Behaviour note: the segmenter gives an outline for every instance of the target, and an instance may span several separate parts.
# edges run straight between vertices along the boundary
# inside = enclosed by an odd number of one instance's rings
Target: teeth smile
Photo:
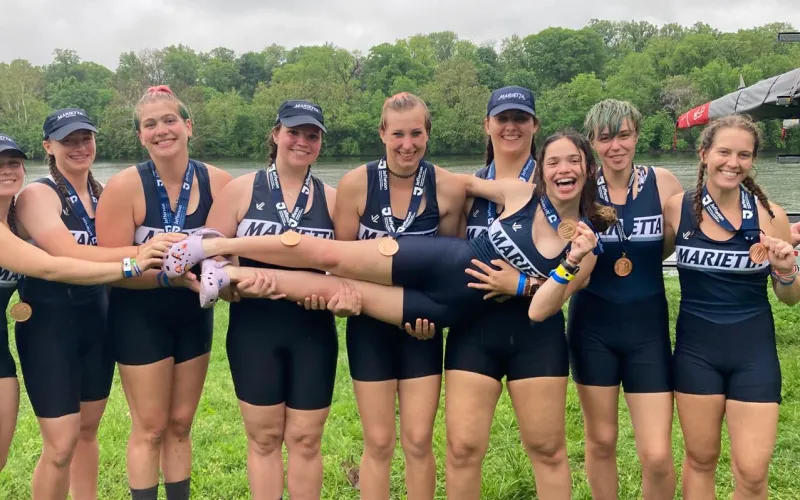
[[[721,170],[720,172],[724,177],[732,179],[739,175],[738,174],[737,172],[733,172]]]

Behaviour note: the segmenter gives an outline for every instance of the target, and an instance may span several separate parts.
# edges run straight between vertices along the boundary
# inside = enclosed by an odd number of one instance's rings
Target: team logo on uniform
[[[259,202],[261,203],[256,203],[255,208],[260,211],[262,211],[264,207],[265,203],[263,202]]]

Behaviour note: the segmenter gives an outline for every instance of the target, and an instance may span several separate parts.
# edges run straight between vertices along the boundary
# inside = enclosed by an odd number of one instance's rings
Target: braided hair
[[[47,154],[47,161],[50,175],[56,184],[57,189],[70,206],[69,196],[63,175],[57,167],[55,156],[51,154]],[[88,175],[88,181],[95,198],[99,198],[103,190],[102,186],[94,177],[90,169]]]
[[[752,135],[754,143],[753,150],[753,159],[757,157],[761,139],[760,134],[753,120],[748,115],[734,114],[718,118],[705,128],[700,138],[699,153],[707,152],[712,148],[717,132],[727,128],[737,128],[746,131]],[[704,178],[707,166],[701,158],[699,162],[696,189],[693,200],[693,213],[695,224],[699,227],[702,220],[703,205],[702,200],[702,192],[705,180]],[[766,195],[752,176],[748,175],[742,182],[743,186],[758,199],[761,205],[765,207],[771,218],[775,217]]]

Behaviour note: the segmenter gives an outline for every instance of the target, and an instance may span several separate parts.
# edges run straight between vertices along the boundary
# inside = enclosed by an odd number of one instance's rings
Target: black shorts
[[[0,332],[0,378],[16,378],[16,365],[10,351],[8,339],[8,331],[5,323],[0,329],[3,332]]]
[[[100,401],[109,397],[114,372],[114,361],[107,326],[108,295],[103,290],[92,302],[80,304],[48,304],[28,301],[32,309],[32,316],[25,322],[18,322],[15,327],[16,341],[24,383],[36,417],[55,418],[80,412],[80,402]]]
[[[110,297],[109,318],[110,330],[113,338],[116,361],[123,365],[147,365],[172,357],[176,365],[209,353],[212,345],[213,329],[213,309],[201,309],[197,293],[185,289],[159,289],[139,290],[119,288],[112,288]]]
[[[621,383],[626,393],[659,393],[672,391],[671,352],[668,311],[665,295],[659,294],[638,301],[621,304],[606,300],[583,290],[573,296],[569,304],[567,333],[573,379],[576,383],[589,386],[617,386]]]
[[[420,340],[406,333],[405,329],[379,321],[368,316],[361,315],[347,318],[347,350],[352,380],[363,381],[379,381],[411,379],[434,375],[441,375],[443,359],[443,338],[439,327],[432,339]]]
[[[471,261],[475,256],[468,241],[457,237],[408,235],[398,238],[399,250],[393,257],[392,276],[392,284],[403,287],[403,324],[408,323],[414,324],[417,318],[427,319],[436,325],[437,330],[457,323],[465,319],[465,315],[476,316],[487,306],[483,298],[485,291],[467,287],[467,283],[475,280],[465,272],[465,268],[472,267]]]
[[[227,335],[227,353],[237,399],[258,406],[270,406],[286,402],[287,407],[300,410],[316,410],[329,407],[332,400],[338,355],[338,340],[334,316],[329,311],[308,311],[294,302],[263,299],[242,299],[240,303],[231,303],[229,325]]]
[[[445,358],[445,370],[459,370],[482,374],[500,381],[505,376],[508,381],[539,377],[567,377],[569,371],[567,345],[564,333],[564,317],[561,311],[538,323],[531,322],[528,313],[530,298],[515,298],[499,303],[494,302],[481,314],[452,327],[448,333]]]
[[[781,402],[781,391],[782,379],[775,338],[774,319],[770,309],[746,320],[731,324],[715,323],[690,313],[680,312],[676,328],[676,344],[673,359],[675,375],[675,391],[688,394],[707,395],[723,394],[728,399],[746,402]]]

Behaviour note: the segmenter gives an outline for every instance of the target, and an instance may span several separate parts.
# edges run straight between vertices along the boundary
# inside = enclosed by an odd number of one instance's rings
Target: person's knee
[[[426,429],[417,427],[406,430],[401,435],[401,445],[406,456],[415,459],[420,460],[432,455],[432,429]]]
[[[488,439],[480,439],[478,436],[466,434],[467,435],[458,435],[448,436],[447,441],[447,451],[449,466],[458,468],[479,466],[482,462],[488,450]]]
[[[364,454],[373,460],[382,461],[388,461],[392,458],[396,444],[397,437],[395,429],[393,425],[391,428],[379,428],[365,429],[364,436]]]
[[[767,488],[768,478],[768,461],[751,458],[739,459],[737,458],[733,460],[733,467],[736,480],[736,488],[747,492],[751,495],[756,496],[762,495]]]

